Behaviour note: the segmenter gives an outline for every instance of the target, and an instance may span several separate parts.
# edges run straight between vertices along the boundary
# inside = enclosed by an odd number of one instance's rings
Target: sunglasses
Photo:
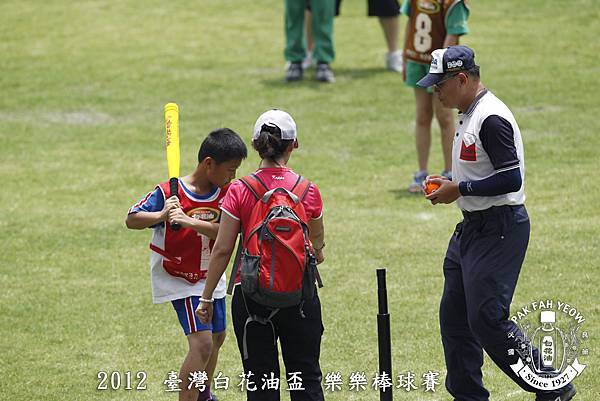
[[[456,73],[451,74],[440,81],[436,84],[432,85],[440,90],[444,83],[450,80],[460,74],[460,72],[456,72]]]

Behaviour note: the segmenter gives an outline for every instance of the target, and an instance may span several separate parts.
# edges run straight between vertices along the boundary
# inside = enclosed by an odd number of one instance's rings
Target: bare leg
[[[204,331],[194,332],[187,336],[189,348],[188,353],[183,363],[180,371],[181,387],[179,394],[179,401],[197,401],[198,395],[198,390],[193,387],[188,390],[190,372],[204,371],[211,354],[212,344],[212,332],[205,330]]]
[[[313,64],[313,53],[315,44],[314,41],[314,37],[312,29],[312,12],[308,10],[305,10],[304,26],[304,30],[306,43],[306,52],[302,62],[302,69],[305,70],[309,69]]]
[[[312,11],[306,10],[305,9],[304,28],[306,40],[306,48],[308,52],[312,52],[314,49],[314,39],[312,31],[311,12]]]
[[[396,15],[395,17],[379,17],[379,21],[382,27],[386,41],[388,49],[390,53],[398,50],[397,46],[399,29],[399,19]]]
[[[444,171],[451,171],[452,167],[452,151],[454,132],[455,129],[453,111],[450,109],[444,107],[436,96],[433,96],[433,104],[436,117],[438,121],[441,133],[441,141],[444,160]]]
[[[212,337],[213,341],[213,345],[212,350],[210,357],[206,366],[206,372],[208,376],[209,381],[212,385],[212,380],[213,380],[219,353],[220,349],[224,342],[226,337],[226,332],[224,331],[219,333],[213,333]]]
[[[427,171],[429,154],[431,143],[431,124],[433,116],[432,94],[421,88],[414,88],[416,103],[416,124],[415,129],[417,154],[419,169],[421,171]]]

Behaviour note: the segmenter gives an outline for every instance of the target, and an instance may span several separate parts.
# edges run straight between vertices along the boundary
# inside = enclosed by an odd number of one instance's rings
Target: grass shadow
[[[321,82],[315,80],[314,68],[304,72],[304,76],[301,81],[291,82],[285,82],[283,71],[280,76],[262,80],[263,86],[274,88],[288,88],[305,87],[315,89],[321,88],[322,86],[333,85]],[[359,80],[372,78],[383,73],[387,74],[391,74],[393,73],[382,68],[371,67],[369,68],[334,68],[333,70],[337,81]]]
[[[392,189],[387,191],[392,194],[397,198],[395,199],[403,199],[410,198],[419,199],[423,197],[422,193],[411,193],[405,188],[401,188],[403,189]]]
[[[334,68],[334,72],[337,78],[350,79],[354,80],[371,78],[378,75],[385,74],[393,74],[393,72],[387,70],[382,67],[370,67],[368,68]]]
[[[282,76],[278,78],[268,79],[263,79],[262,83],[265,87],[283,89],[296,89],[300,87],[304,88],[308,88],[317,90],[324,86],[331,85],[331,84],[319,82],[314,79],[314,77],[310,76],[309,77],[305,76],[303,80],[299,81],[291,82],[287,82],[283,79],[283,73]]]

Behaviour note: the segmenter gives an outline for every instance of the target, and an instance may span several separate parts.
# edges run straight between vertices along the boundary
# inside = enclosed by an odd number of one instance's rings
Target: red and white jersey
[[[183,228],[174,232],[167,223],[155,226],[150,246],[152,251],[150,260],[152,281],[153,303],[159,303],[194,296],[200,296],[203,291],[214,240],[189,228]],[[179,187],[180,203],[184,212],[189,216],[198,219],[211,222],[219,222],[221,212],[220,207],[229,186],[218,188],[203,196],[194,193],[187,189],[183,183],[179,180]],[[223,274],[214,292],[214,298],[225,297],[226,278]],[[164,200],[169,192],[169,182],[158,184],[157,189],[161,192]]]

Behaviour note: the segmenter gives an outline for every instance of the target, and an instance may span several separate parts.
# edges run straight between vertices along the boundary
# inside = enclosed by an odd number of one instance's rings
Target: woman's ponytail
[[[281,140],[281,131],[279,127],[266,124],[262,124],[260,134],[252,141],[254,149],[258,152],[261,159],[269,159],[275,162],[278,158],[284,154],[290,144],[294,140]]]

